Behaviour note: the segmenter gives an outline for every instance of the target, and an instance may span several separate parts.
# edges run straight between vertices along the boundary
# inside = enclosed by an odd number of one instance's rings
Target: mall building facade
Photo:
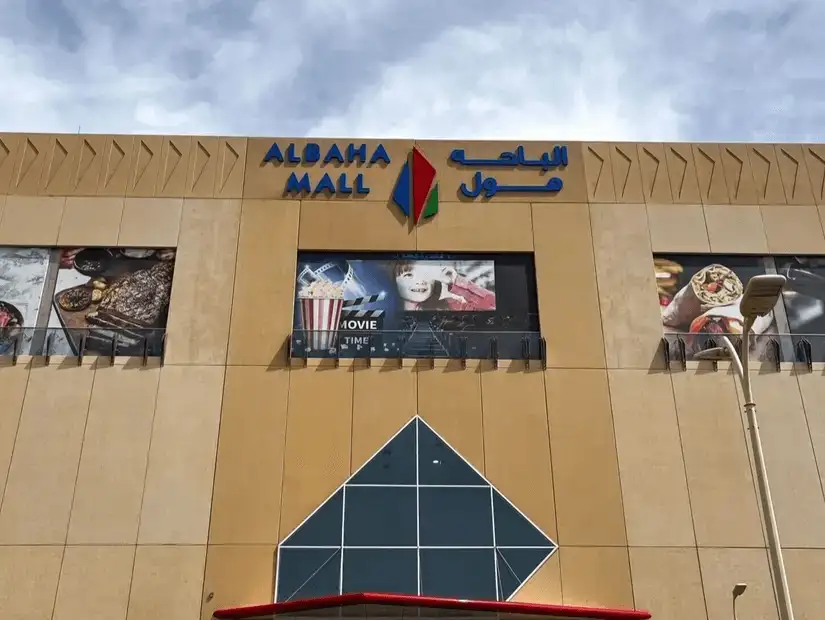
[[[578,143],[0,134],[0,617],[24,620],[210,619],[216,609],[361,591],[637,610],[668,620],[730,619],[734,585],[748,584],[736,602],[740,618],[776,618],[777,612],[759,496],[737,378],[725,362],[700,361],[697,355],[726,335],[741,343],[743,319],[738,305],[750,277],[781,272],[788,280],[774,312],[756,322],[748,347],[767,466],[796,618],[820,618],[825,605],[825,378],[825,145]]]

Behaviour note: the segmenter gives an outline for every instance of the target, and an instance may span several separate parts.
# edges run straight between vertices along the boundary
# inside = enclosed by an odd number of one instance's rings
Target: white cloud
[[[524,22],[487,28],[481,31],[458,27],[446,31],[413,56],[386,68],[374,83],[366,86],[347,107],[322,119],[309,132],[314,135],[373,136],[435,138],[469,137],[480,139],[526,139],[549,138],[576,140],[674,140],[680,137],[680,116],[669,92],[661,91],[639,98],[633,90],[629,64],[616,53],[621,49],[623,32],[591,33],[577,23],[532,29]]]
[[[60,131],[174,133],[276,135],[399,136],[408,137],[624,140],[810,140],[825,139],[825,79],[811,50],[819,47],[818,24],[825,20],[825,4],[816,0],[699,0],[693,4],[667,0],[640,0],[633,2],[554,0],[516,5],[495,0],[280,0],[53,0],[38,14],[39,1],[0,0],[0,80],[5,86],[0,105],[0,131]]]

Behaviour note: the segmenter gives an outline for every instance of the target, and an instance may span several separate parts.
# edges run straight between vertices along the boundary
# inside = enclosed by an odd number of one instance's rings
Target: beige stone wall
[[[411,141],[386,141],[393,162],[387,170],[364,169],[372,192],[367,198],[296,200],[281,196],[286,170],[259,164],[272,139],[174,137],[0,135],[0,245],[119,245],[178,248],[165,366],[142,367],[134,360],[26,360],[0,368],[0,616],[25,620],[207,619],[215,607],[271,601],[275,545],[413,415],[419,414],[560,544],[560,549],[518,594],[520,600],[648,609],[668,620],[729,619],[731,585],[747,581],[740,618],[776,616],[754,479],[736,383],[731,373],[690,364],[687,371],[669,371],[657,353],[662,331],[650,258],[656,252],[825,253],[825,147],[804,145],[572,144],[561,195],[544,202],[463,202],[452,191],[471,175],[442,164],[453,143],[417,142],[436,165],[443,195],[440,212],[433,221],[412,229],[388,205],[391,189]],[[548,368],[527,370],[521,363],[419,366],[391,364],[287,367],[284,343],[291,328],[296,250],[323,249],[534,251]],[[784,366],[780,372],[754,371],[766,452],[797,618],[818,618],[825,603],[820,577],[825,571],[825,382],[820,368],[811,373]],[[496,156],[507,144],[467,143],[476,156]]]

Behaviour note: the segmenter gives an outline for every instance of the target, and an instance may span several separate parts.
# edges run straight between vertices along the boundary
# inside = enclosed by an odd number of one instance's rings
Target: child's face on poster
[[[431,297],[433,293],[434,281],[424,265],[412,263],[396,275],[396,284],[399,295],[404,301],[416,303],[422,303]]]

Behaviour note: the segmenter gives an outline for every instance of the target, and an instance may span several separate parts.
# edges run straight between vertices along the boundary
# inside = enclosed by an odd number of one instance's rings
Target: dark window
[[[493,490],[493,510],[495,526],[496,545],[502,547],[555,547],[554,543],[539,530],[497,491]]]
[[[416,485],[416,429],[414,424],[409,424],[354,475],[348,484],[373,484]]]
[[[499,588],[502,599],[508,599],[533,573],[547,558],[552,550],[548,548],[540,549],[497,549],[498,556],[497,561],[499,576]]]
[[[345,549],[343,569],[343,593],[376,592],[394,594],[418,594],[418,569],[416,549]]]
[[[795,256],[793,257],[776,257],[777,272],[787,277],[782,296],[789,330],[792,335],[791,343],[793,350],[788,357],[796,356],[800,362],[810,357],[811,362],[820,363],[825,361],[825,340],[822,336],[825,332],[825,258],[818,256]]]
[[[427,596],[492,600],[497,600],[494,551],[490,549],[459,549],[422,549],[420,553],[421,560],[421,594]]]
[[[340,549],[303,549],[281,548],[278,560],[279,567],[285,567],[287,570],[278,570],[277,597],[278,601],[285,601],[334,595],[339,593],[341,554]]]
[[[344,546],[393,547],[416,546],[417,540],[416,515],[416,487],[367,487],[347,486],[345,494]]]
[[[493,546],[493,530],[490,488],[466,488],[420,487],[419,495],[420,545],[425,546],[443,546],[458,547]]]
[[[419,453],[419,485],[467,485],[488,486],[487,482],[460,456],[424,423],[419,423],[418,437]]]
[[[282,546],[318,546],[341,547],[341,523],[343,507],[343,490],[339,490],[323,504],[295,531],[283,542]]]

